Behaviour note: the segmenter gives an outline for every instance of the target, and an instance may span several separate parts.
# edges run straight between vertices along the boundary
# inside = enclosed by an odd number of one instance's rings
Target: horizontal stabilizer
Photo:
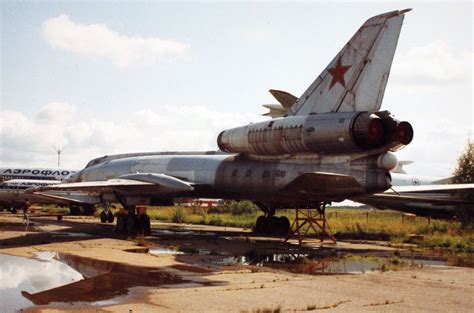
[[[288,109],[299,99],[293,95],[289,93],[284,91],[271,89],[269,91],[275,98],[280,104],[265,104],[262,106],[270,110],[270,111],[262,115],[269,116],[272,118],[276,118],[286,116]]]
[[[279,90],[270,89],[269,91],[275,98],[286,110],[292,106],[298,99],[297,97],[287,92]]]
[[[288,110],[281,105],[279,104],[265,104],[262,106],[270,110],[268,112],[262,115],[265,116],[269,116],[272,118],[276,118],[285,116]]]

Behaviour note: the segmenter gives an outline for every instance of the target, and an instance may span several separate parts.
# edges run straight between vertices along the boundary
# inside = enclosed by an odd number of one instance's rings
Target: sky
[[[61,167],[81,169],[92,158],[115,153],[155,151],[215,150],[217,133],[225,129],[265,119],[262,104],[277,103],[267,90],[280,89],[300,96],[367,18],[381,13],[398,9],[413,8],[405,17],[382,107],[414,125],[415,137],[411,144],[396,154],[399,160],[411,160],[415,163],[405,168],[410,174],[430,176],[450,176],[468,139],[473,137],[474,120],[472,87],[473,51],[473,3],[460,1],[438,2],[292,2],[103,2],[88,1],[60,2],[20,2],[0,1],[0,166],[57,166],[56,149],[62,149]]]

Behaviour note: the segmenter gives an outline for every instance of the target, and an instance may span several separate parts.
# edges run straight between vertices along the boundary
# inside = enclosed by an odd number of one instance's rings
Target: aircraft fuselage
[[[276,206],[285,205],[308,206],[311,202],[332,201],[341,201],[353,193],[361,191],[351,190],[346,186],[333,187],[323,184],[316,186],[311,186],[311,192],[299,192],[297,188],[284,189],[303,173],[325,172],[353,176],[367,193],[382,191],[390,187],[389,175],[387,170],[380,169],[377,165],[378,155],[367,156],[361,155],[333,155],[327,156],[305,155],[293,156],[285,158],[264,158],[244,156],[239,154],[225,154],[217,153],[213,155],[203,153],[199,155],[179,154],[166,154],[147,156],[130,157],[115,159],[88,167],[77,173],[72,181],[76,182],[87,181],[102,181],[117,178],[125,174],[144,173],[162,173],[186,181],[193,182],[195,189],[185,196],[195,197],[207,197],[233,199],[246,199],[256,201],[262,201]],[[160,194],[158,186],[151,185],[121,190],[122,194],[131,194],[150,198],[153,203],[153,194]],[[169,194],[168,197],[172,198],[174,194]]]

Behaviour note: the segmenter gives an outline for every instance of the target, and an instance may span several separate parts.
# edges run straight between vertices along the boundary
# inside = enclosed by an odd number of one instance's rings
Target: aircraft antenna
[[[57,163],[59,169],[60,166],[60,158],[61,154],[64,150],[64,147],[57,147],[56,145],[53,147],[55,151],[57,154]]]

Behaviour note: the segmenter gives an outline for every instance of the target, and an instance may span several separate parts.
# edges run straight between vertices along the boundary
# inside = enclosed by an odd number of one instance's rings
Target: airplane
[[[43,180],[58,181],[64,179],[70,175],[78,171],[77,170],[54,168],[40,168],[10,167],[2,167],[0,170],[0,181],[3,181],[13,179]]]
[[[440,177],[411,175],[404,172],[403,165],[414,163],[411,161],[399,161],[397,167],[391,171],[392,187],[384,192],[370,195],[358,196],[352,200],[380,209],[396,210],[403,212],[412,213],[422,216],[445,218],[457,217],[464,210],[468,210],[474,206],[474,203],[463,199],[459,198],[459,194],[464,191],[474,189],[474,184],[453,184],[453,177]]]
[[[256,231],[283,234],[291,230],[287,217],[275,217],[276,210],[282,208],[315,208],[324,213],[325,204],[384,192],[392,186],[390,171],[397,166],[397,159],[393,153],[411,143],[414,132],[409,122],[396,119],[389,111],[380,110],[403,20],[408,9],[377,15],[367,20],[301,96],[297,98],[285,92],[269,90],[282,105],[278,107],[267,105],[274,116],[270,120],[225,130],[217,136],[218,151],[196,152],[156,152],[110,155],[91,160],[85,168],[71,175],[66,183],[52,186],[34,188],[28,192],[37,193],[54,190],[67,191],[80,191],[106,202],[120,202],[128,213],[117,215],[117,231],[122,231],[149,230],[150,222],[147,213],[136,214],[136,206],[172,204],[174,198],[216,198],[254,201],[265,214],[256,220]]]
[[[18,209],[27,208],[27,204],[54,204],[62,206],[69,206],[72,215],[76,215],[80,214],[82,209],[86,215],[93,214],[95,209],[90,197],[80,193],[74,193],[76,199],[64,198],[64,196],[69,197],[71,192],[66,193],[62,192],[51,192],[43,195],[37,194],[25,193],[26,189],[43,186],[50,186],[58,184],[69,176],[78,170],[51,168],[21,167],[4,167],[0,169],[0,207],[9,209],[12,213],[16,213]],[[80,201],[85,198],[87,202]]]

